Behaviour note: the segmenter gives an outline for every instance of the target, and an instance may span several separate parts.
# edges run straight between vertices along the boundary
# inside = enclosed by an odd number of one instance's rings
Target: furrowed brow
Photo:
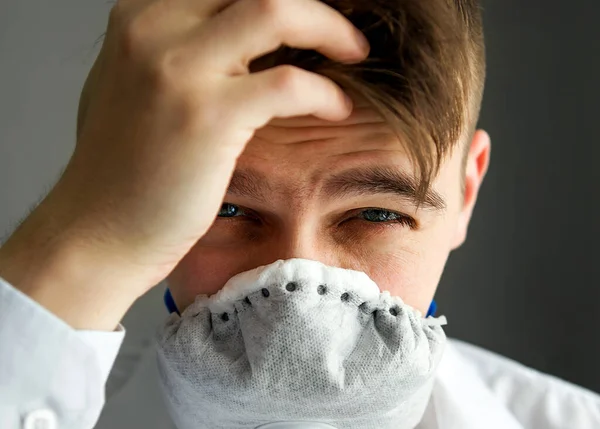
[[[446,204],[442,196],[433,189],[429,189],[421,201],[418,197],[418,183],[413,177],[397,169],[387,167],[377,166],[368,168],[362,167],[349,170],[337,174],[328,179],[323,188],[323,196],[332,199],[340,199],[352,196],[358,196],[382,194],[393,194],[417,206],[419,205],[442,212],[446,208]]]
[[[268,202],[264,194],[272,191],[265,177],[260,173],[250,168],[242,170],[235,170],[232,176],[227,192],[232,195],[250,198],[264,203]]]

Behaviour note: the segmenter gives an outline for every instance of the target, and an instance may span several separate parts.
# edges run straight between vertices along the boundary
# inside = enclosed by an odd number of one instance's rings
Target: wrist
[[[0,249],[0,276],[8,282],[76,329],[104,330],[113,331],[126,312],[138,297],[161,280],[158,274],[154,277],[147,267],[135,267],[115,249],[108,249],[94,243],[63,220],[59,213],[51,208],[51,204],[45,199],[19,227]]]

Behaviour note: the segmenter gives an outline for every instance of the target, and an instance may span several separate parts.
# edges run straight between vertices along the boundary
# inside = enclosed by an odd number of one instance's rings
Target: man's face
[[[462,244],[480,183],[486,171],[489,157],[489,140],[484,132],[477,133],[472,142],[462,142],[444,161],[432,184],[428,202],[417,208],[410,183],[413,171],[409,157],[382,118],[366,105],[358,102],[350,118],[341,122],[329,122],[312,117],[275,119],[257,132],[240,158],[220,213],[207,233],[178,264],[167,280],[178,308],[182,310],[192,302],[197,294],[214,294],[234,275],[280,259],[301,258],[316,260],[328,265],[367,272],[380,288],[400,297],[408,304],[426,313],[434,294],[450,251]],[[461,165],[466,143],[470,145],[466,173]],[[461,192],[462,179],[466,184],[466,193]],[[382,174],[371,177],[378,168]]]

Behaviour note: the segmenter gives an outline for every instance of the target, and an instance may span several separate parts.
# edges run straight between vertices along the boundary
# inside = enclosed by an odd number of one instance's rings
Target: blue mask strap
[[[167,287],[164,294],[164,302],[167,309],[170,313],[177,313],[179,316],[180,314],[169,289]],[[425,317],[434,316],[437,310],[437,303],[433,299]]]
[[[167,288],[165,292],[163,297],[165,305],[170,314],[176,312],[179,316],[180,314],[169,289]]]
[[[432,301],[428,310],[426,317],[433,316],[435,315],[437,309],[437,305],[434,299]]]

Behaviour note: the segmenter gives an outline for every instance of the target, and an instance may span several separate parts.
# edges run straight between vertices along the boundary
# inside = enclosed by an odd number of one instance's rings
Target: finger
[[[228,91],[226,97],[240,114],[236,122],[253,130],[262,127],[274,117],[288,117],[310,115],[329,121],[343,120],[349,116],[352,110],[352,101],[336,83],[324,76],[289,65],[282,65],[267,70],[235,78]]]
[[[239,0],[199,28],[199,33],[191,36],[190,43],[196,48],[191,51],[197,53],[198,39],[209,39],[210,53],[210,66],[225,70],[240,70],[240,65],[246,66],[254,59],[277,49],[283,44],[292,47],[302,49],[313,49],[334,60],[341,61],[361,61],[368,52],[368,41],[366,47],[360,43],[367,40],[364,36],[349,20],[336,10],[318,0]]]
[[[343,126],[365,124],[384,123],[385,121],[383,117],[372,108],[370,107],[359,106],[354,99],[354,107],[351,115],[344,120],[329,124],[323,124],[321,119],[310,116],[306,116],[290,118],[275,118],[269,122],[269,126],[274,127],[297,128],[320,127],[339,127]]]

